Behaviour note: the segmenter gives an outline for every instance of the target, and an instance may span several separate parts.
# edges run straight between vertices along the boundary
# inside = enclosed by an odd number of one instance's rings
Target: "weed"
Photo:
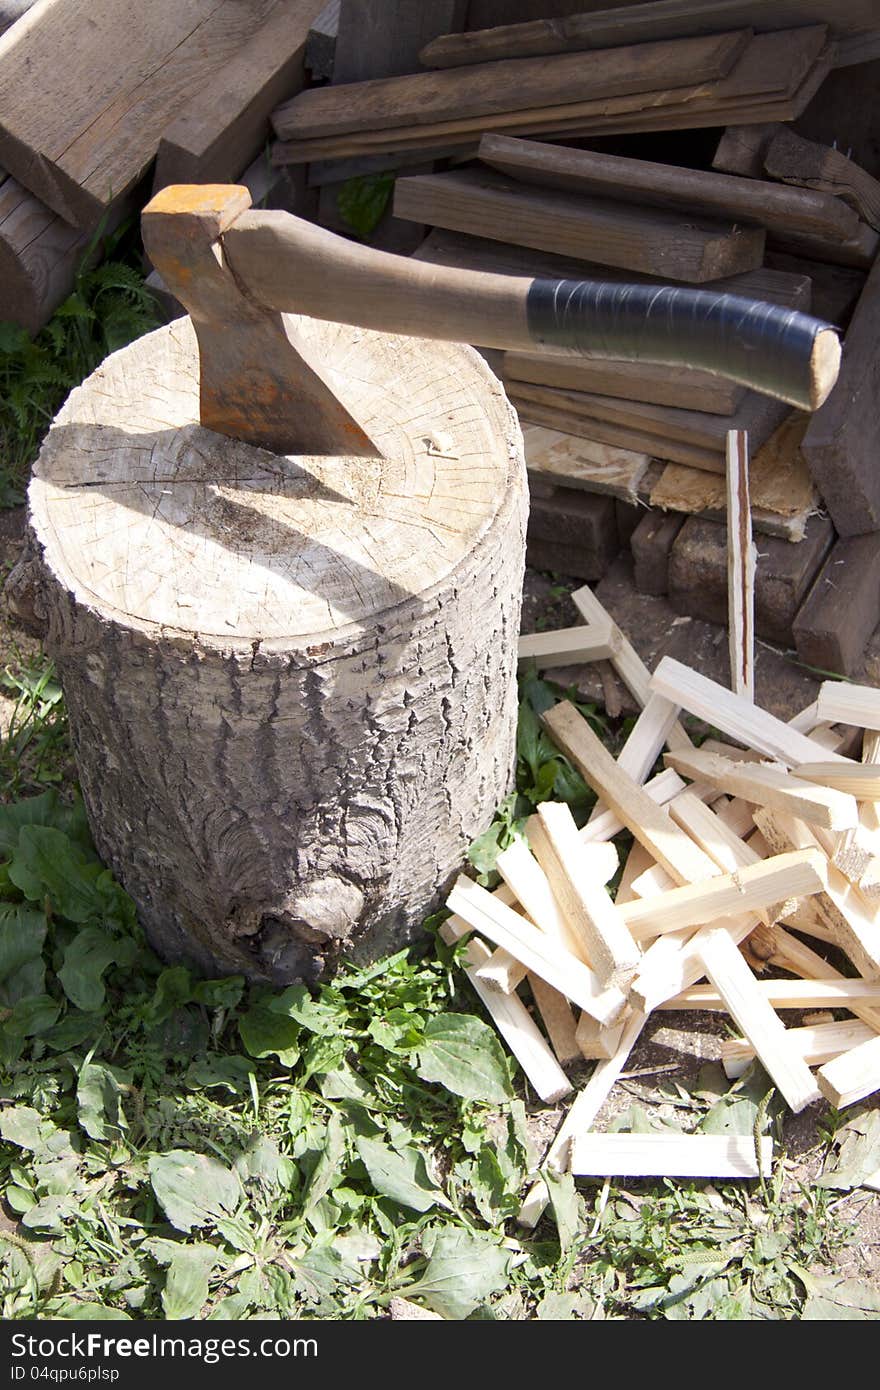
[[[52,661],[40,655],[21,659],[13,665],[8,665],[0,676],[0,687],[15,700],[7,728],[0,738],[0,797],[7,799],[36,790],[41,786],[60,784],[70,764],[67,722],[61,689]]]

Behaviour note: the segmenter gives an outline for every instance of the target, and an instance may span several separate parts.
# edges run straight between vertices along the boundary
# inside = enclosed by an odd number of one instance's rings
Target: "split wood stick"
[[[789,727],[808,736],[823,723],[818,714],[818,702],[814,701],[788,720]]]
[[[731,794],[834,831],[854,828],[858,823],[858,808],[854,797],[840,790],[808,785],[808,780],[791,775],[781,767],[747,761],[739,762],[697,749],[687,752],[674,752],[666,755],[665,761],[678,772],[695,779],[702,779]],[[827,767],[849,769],[846,763],[828,763]],[[860,765],[851,764],[853,771],[861,772]]]
[[[538,814],[547,838],[549,852],[545,871],[567,923],[580,940],[603,987],[624,989],[637,971],[641,953],[602,884],[598,884],[578,865],[585,847],[581,845],[574,820],[566,803],[547,803],[538,806]]]
[[[775,903],[821,891],[825,885],[825,861],[819,850],[807,849],[777,855],[731,874],[720,875],[706,882],[699,882],[673,889],[658,896],[624,905],[620,912],[634,938],[639,940],[707,923],[740,912],[752,912]]]
[[[742,837],[744,833],[756,834],[749,805],[741,801],[730,802],[733,812],[729,817],[718,814],[689,792],[685,792],[671,802],[669,806],[670,815],[712,859],[722,872],[731,873],[759,862],[766,857]],[[767,927],[781,914],[781,903],[770,908],[762,909],[756,914]]]
[[[784,1026],[760,991],[760,986],[725,932],[717,931],[709,934],[702,948],[702,956],[707,975],[724,1000],[726,1006],[743,1033],[754,1047],[757,1055],[795,1114],[820,1097],[817,1086],[808,1068],[787,1036]]]
[[[880,893],[880,833],[861,824],[852,831],[840,837],[831,861],[844,875],[849,882],[853,883],[872,906]]]
[[[675,882],[660,864],[650,864],[648,868],[632,880],[630,885],[631,891],[630,901],[649,899],[665,893],[676,887]]]
[[[586,663],[610,658],[613,652],[610,629],[596,624],[524,635],[519,638],[518,649],[518,661],[522,665],[534,660],[539,670],[559,665]]]
[[[871,687],[829,680],[821,685],[817,702],[818,710],[821,718],[830,722],[850,724],[865,729],[880,730],[880,690]],[[806,758],[797,761],[810,761]]]
[[[576,1029],[576,1040],[580,1055],[587,1060],[605,1060],[613,1058],[620,1043],[624,1025],[624,1021],[608,1026],[602,1025],[585,1013],[582,1013]]]
[[[568,1168],[571,1142],[574,1136],[588,1132],[622,1072],[630,1054],[646,1022],[646,1015],[635,1011],[626,1020],[618,1047],[613,1058],[599,1061],[585,1087],[578,1092],[545,1157],[544,1166],[558,1174]],[[532,1228],[536,1226],[549,1201],[549,1195],[545,1181],[539,1179],[532,1187],[524,1200],[517,1218],[519,1224]]]
[[[480,979],[476,969],[490,953],[483,942],[473,940],[469,943],[467,975],[477,994],[502,1037],[538,1095],[546,1103],[554,1103],[569,1094],[573,1088],[543,1036],[521,1000],[515,995],[505,996],[487,987]]]
[[[860,1019],[841,1023],[833,1022],[788,1029],[787,1033],[790,1041],[798,1050],[804,1062],[809,1066],[820,1066],[877,1035]],[[737,1038],[721,1040],[721,1061],[726,1075],[732,1079],[742,1076],[756,1056],[754,1048],[746,1039]]]
[[[817,1079],[822,1095],[838,1110],[853,1104],[880,1089],[880,1036],[875,1036],[819,1068]]]
[[[668,737],[678,719],[680,708],[657,693],[652,691],[645,706],[638,717],[617,759],[618,768],[639,784],[643,784],[666,743]],[[597,819],[604,809],[601,802],[597,802],[590,817],[591,821]]]
[[[575,956],[564,949],[472,881],[460,876],[447,900],[448,905],[475,929],[498,945],[504,946],[526,966],[527,970],[540,976],[566,997],[603,1023],[613,1022],[622,1013],[626,1000],[620,991],[603,988],[596,975]]]
[[[836,762],[817,761],[793,766],[791,772],[793,776],[845,793],[860,801],[880,801],[880,766],[869,763],[842,765]]]
[[[581,1057],[581,1052],[576,1033],[575,1018],[568,1000],[536,975],[529,975],[528,980],[534,1000],[543,1022],[552,1048],[561,1065]]]
[[[659,806],[665,805],[673,798],[685,790],[686,783],[670,768],[658,774],[643,786],[642,790]],[[605,810],[594,820],[588,821],[579,833],[583,843],[601,842],[613,838],[625,828],[623,823],[612,810]],[[675,781],[665,781],[673,777]]]
[[[726,462],[728,605],[730,665],[732,689],[736,695],[754,702],[754,621],[756,550],[753,542],[749,493],[749,470],[748,433],[742,430],[730,430],[727,435]]]
[[[770,959],[771,963],[809,980],[825,980],[835,982],[847,982],[848,978],[805,943],[789,931],[777,925],[774,929],[776,951]],[[844,1006],[875,1032],[880,1033],[880,1007],[857,1000],[851,1000]]]
[[[861,760],[863,764],[875,764],[880,763],[880,731],[872,730],[865,730],[863,734]],[[871,830],[880,829],[880,802],[864,804],[861,809],[861,819],[864,826]]]
[[[608,884],[619,870],[619,855],[616,845],[609,841],[585,841],[577,831],[579,844],[578,861],[579,869],[589,881],[598,886]],[[530,848],[543,868],[549,847],[547,833],[538,814],[527,818],[525,829]]]
[[[543,721],[554,740],[572,761],[585,779],[597,792],[633,834],[678,883],[693,883],[717,874],[717,867],[672,820],[666,812],[655,804],[639,785],[620,771],[615,761],[585,720],[570,702],[563,701],[543,715]]]
[[[762,998],[775,1010],[827,1008],[844,1008],[853,1011],[853,1004],[880,1005],[880,980],[851,979],[842,978],[838,980],[825,979],[809,981],[793,980],[758,981],[749,972],[755,986]],[[704,1009],[716,1012],[729,1009],[725,998],[716,987],[696,984],[688,987],[679,994],[654,1007],[664,1010],[687,1011]]]
[[[727,1179],[755,1178],[771,1170],[774,1143],[769,1135],[760,1139],[761,1166],[759,1171],[753,1136],[688,1134],[578,1134],[572,1146],[571,1171],[578,1176],[713,1178]]]
[[[590,961],[576,932],[570,928],[556,900],[544,869],[524,841],[518,838],[497,856],[496,868],[530,920],[551,938],[589,965]],[[614,851],[615,867],[618,860]]]
[[[651,697],[650,673],[635,649],[590,588],[585,585],[571,593],[572,600],[587,623],[608,622],[611,626],[612,638],[615,649],[611,657],[612,664],[618,676],[637,701],[640,708],[644,708]],[[692,746],[690,739],[679,722],[674,725],[666,738],[669,748],[680,748]]]
[[[663,656],[650,682],[651,687],[735,740],[789,766],[811,760],[815,754],[815,744],[785,723],[715,682],[668,656]],[[821,711],[821,718],[834,718]],[[880,692],[874,692],[877,696],[880,710]],[[834,760],[849,761],[837,755]]]

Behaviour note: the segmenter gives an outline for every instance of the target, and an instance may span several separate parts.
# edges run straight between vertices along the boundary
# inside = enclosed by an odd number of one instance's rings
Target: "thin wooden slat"
[[[722,1179],[753,1178],[760,1176],[753,1136],[686,1134],[578,1134],[572,1146],[571,1171],[578,1176],[713,1178]],[[772,1165],[773,1143],[771,1136],[763,1136],[760,1141],[761,1172],[768,1173]]]
[[[577,627],[523,635],[518,640],[518,661],[522,666],[534,661],[540,670],[551,666],[584,663],[607,659],[611,656],[613,649],[609,630],[593,626]]]
[[[880,1089],[880,1035],[864,1042],[821,1067],[816,1075],[823,1096],[838,1110],[853,1104]]]
[[[554,484],[558,482],[568,487],[581,488],[590,493],[607,494],[637,505],[640,485],[651,463],[650,456],[621,447],[608,446],[596,441],[582,440],[554,429],[530,424],[521,418],[526,464],[530,478]]]
[[[773,929],[775,948],[771,963],[792,972],[807,980],[820,980],[845,983],[847,978],[821,955],[788,930],[776,924]],[[867,1002],[849,998],[845,1007],[874,1031],[880,1034],[880,1008]],[[790,925],[806,931],[799,918],[793,918]]]
[[[658,937],[644,954],[639,972],[632,983],[630,997],[634,1006],[646,1014],[676,998],[682,998],[683,994],[703,978],[705,973],[701,952],[710,932],[714,930],[724,930],[735,947],[744,941],[756,927],[758,918],[753,914],[740,914],[700,928],[695,933],[688,930]]]
[[[749,434],[744,430],[733,427],[727,435],[726,467],[728,561],[728,610],[729,646],[732,687],[735,694],[754,702],[754,626],[756,551],[752,538],[749,486]]]
[[[547,354],[504,352],[501,363],[502,378],[507,382],[516,380],[568,390],[594,393],[598,395],[728,416],[735,411],[743,399],[745,388],[719,377],[695,370],[686,371],[654,364],[592,359],[568,359]]]
[[[797,1047],[804,1062],[809,1066],[820,1066],[856,1046],[877,1036],[868,1026],[859,1020],[840,1023],[834,1022],[788,1029],[788,1039]],[[722,1039],[721,1046],[721,1061],[727,1076],[732,1079],[741,1076],[755,1059],[755,1050],[746,1039]]]
[[[850,1008],[855,1004],[880,1005],[880,980],[851,979],[838,979],[757,981],[752,978],[759,995],[775,1010],[797,1009]],[[696,1010],[723,1011],[728,1007],[725,998],[719,990],[711,985],[693,985],[655,1007],[663,1010],[688,1011]]]
[[[880,766],[869,764],[858,764],[844,765],[834,762],[819,761],[793,766],[791,770],[792,776],[833,789],[857,799],[871,801],[880,800]]]
[[[780,768],[750,761],[741,762],[701,750],[677,751],[666,755],[666,763],[685,776],[708,781],[718,789],[835,831],[843,831],[858,825],[858,806],[853,796],[824,786],[811,786],[808,781],[793,775]],[[830,768],[847,768],[845,763],[829,763]]]
[[[641,785],[645,782],[678,719],[680,708],[654,692],[636,720],[618,756],[617,767]],[[594,821],[602,814],[605,808],[599,799],[588,820]]]
[[[820,718],[827,721],[849,724],[865,729],[880,731],[880,690],[873,687],[850,683],[827,680],[821,684],[817,702],[817,707]],[[799,761],[810,762],[809,757]]]
[[[763,167],[771,177],[804,188],[811,188],[838,197],[856,210],[860,216],[876,229],[880,231],[880,183],[838,149],[808,141],[793,131],[781,127],[774,131],[763,152]]]
[[[577,1039],[575,1019],[569,1002],[537,975],[529,975],[528,980],[533,997],[557,1060],[563,1065],[580,1058],[581,1052]]]
[[[585,1013],[582,1013],[576,1029],[576,1041],[579,1053],[585,1060],[609,1060],[615,1056],[625,1024],[622,1022],[609,1026],[602,1025]]]

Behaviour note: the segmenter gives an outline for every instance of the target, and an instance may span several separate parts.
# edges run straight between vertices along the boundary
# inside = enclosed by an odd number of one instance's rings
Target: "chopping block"
[[[69,397],[47,436],[30,484],[28,546],[17,583],[44,624],[65,692],[83,797],[97,850],[134,899],[151,944],[164,959],[277,984],[326,976],[342,958],[366,962],[409,941],[512,786],[516,719],[516,661],[527,503],[521,433],[500,384],[470,343],[697,362],[810,407],[828,388],[837,340],[824,324],[741,302],[735,333],[725,324],[726,297],[674,290],[649,323],[658,291],[578,282],[532,281],[432,267],[352,245],[286,214],[250,211],[245,189],[201,186],[164,189],[143,213],[144,238],[151,260],[190,314],[115,353]]]

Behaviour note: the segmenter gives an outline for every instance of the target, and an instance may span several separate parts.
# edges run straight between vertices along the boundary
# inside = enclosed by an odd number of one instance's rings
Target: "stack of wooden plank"
[[[545,1161],[555,1171],[721,1176],[757,1176],[759,1153],[715,1154],[685,1140],[671,1159],[650,1145],[636,1156],[592,1136],[594,1120],[653,1010],[723,1010],[741,1035],[720,1045],[724,1066],[735,1077],[757,1056],[795,1113],[823,1098],[840,1109],[880,1089],[880,691],[839,682],[823,683],[817,703],[788,723],[668,657],[651,676],[588,587],[573,595],[585,626],[521,639],[521,658],[542,664],[608,657],[643,709],[616,762],[572,703],[564,701],[543,715],[544,728],[600,798],[590,818],[579,830],[565,804],[546,803],[498,858],[501,886],[492,893],[462,876],[447,899],[452,915],[440,930],[448,942],[470,935],[463,960],[470,980],[539,1097],[550,1103],[572,1094],[565,1067],[574,1060],[597,1059],[592,1077],[575,1098]],[[711,724],[722,736],[694,748],[678,719],[683,711]],[[620,868],[614,837],[625,828],[634,837],[613,902],[605,886]],[[547,1199],[541,1183],[527,1200],[522,1219],[533,1224]],[[797,1010],[840,1010],[846,1017],[799,1022]],[[664,746],[666,770],[650,776]],[[536,1018],[518,991],[529,989]]]
[[[270,109],[304,84],[303,56],[309,25],[320,8],[319,0],[161,0],[135,9],[123,0],[38,0],[0,36],[0,177],[0,314],[35,332],[69,292],[77,264],[97,229],[109,230],[133,209],[136,192],[156,162],[155,187],[171,182],[231,181],[254,159],[267,135]]]

